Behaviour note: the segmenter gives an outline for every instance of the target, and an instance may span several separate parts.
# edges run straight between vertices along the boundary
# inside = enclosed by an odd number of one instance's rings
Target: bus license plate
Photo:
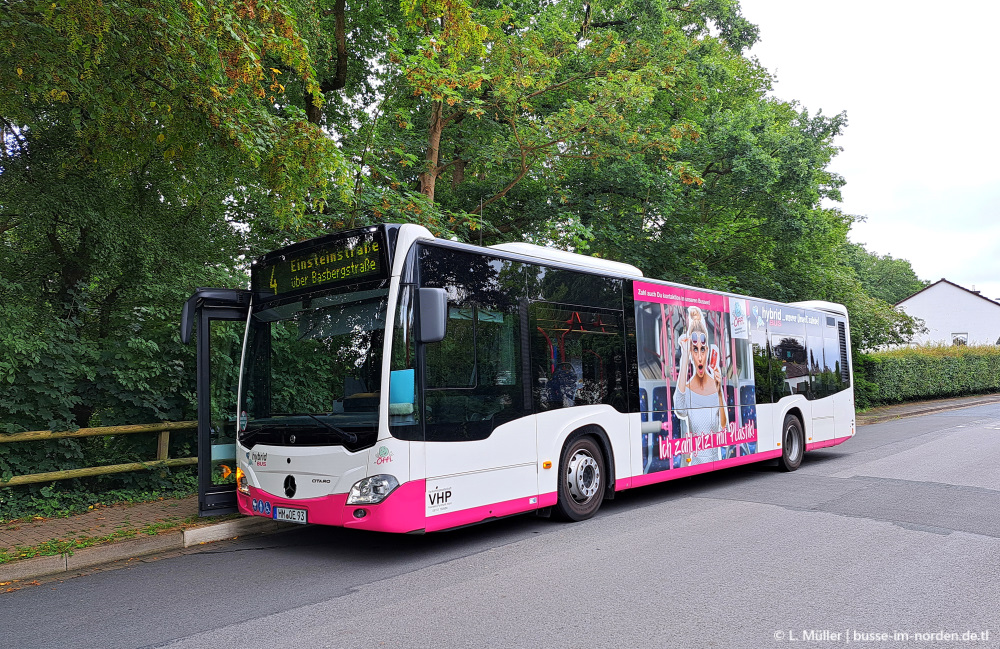
[[[289,522],[303,524],[307,524],[307,510],[301,509],[296,509],[281,507],[275,507],[273,511],[273,519],[277,521]]]

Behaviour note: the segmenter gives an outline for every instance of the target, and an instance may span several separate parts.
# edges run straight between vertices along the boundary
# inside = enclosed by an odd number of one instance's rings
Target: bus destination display
[[[337,283],[356,282],[379,277],[382,273],[382,256],[383,246],[379,238],[373,233],[324,243],[301,252],[270,260],[261,267],[254,269],[253,290],[267,292],[274,295]]]

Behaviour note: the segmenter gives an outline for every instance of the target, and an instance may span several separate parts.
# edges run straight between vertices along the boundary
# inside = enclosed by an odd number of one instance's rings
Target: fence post
[[[159,432],[158,437],[157,451],[156,460],[164,460],[168,459],[169,439],[170,434],[169,430],[164,430]]]

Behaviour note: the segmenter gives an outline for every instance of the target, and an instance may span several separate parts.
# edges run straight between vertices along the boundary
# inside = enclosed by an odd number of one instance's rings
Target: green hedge
[[[941,345],[901,349],[858,355],[855,360],[855,388],[857,405],[860,409],[905,401],[1000,392],[1000,346],[945,346]]]

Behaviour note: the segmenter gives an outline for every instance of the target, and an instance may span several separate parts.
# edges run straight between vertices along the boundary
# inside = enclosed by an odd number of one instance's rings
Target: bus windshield
[[[380,289],[299,297],[293,300],[267,303],[252,309],[244,346],[240,387],[240,442],[249,448],[257,444],[308,446],[323,445],[342,445],[353,450],[371,446],[377,436],[382,357],[388,290]]]

